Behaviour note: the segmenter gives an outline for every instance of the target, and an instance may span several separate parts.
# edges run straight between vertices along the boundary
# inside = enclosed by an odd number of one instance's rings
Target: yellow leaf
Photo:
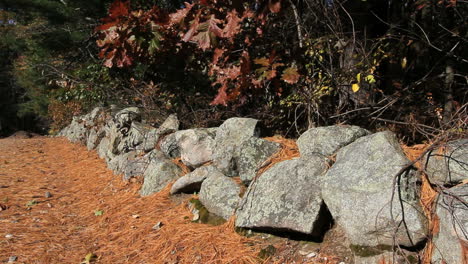
[[[401,62],[401,66],[404,70],[405,69],[407,65],[407,61],[406,57],[404,57]]]
[[[359,84],[358,83],[354,83],[353,85],[352,83],[352,91],[356,93],[360,88]]]
[[[362,82],[361,81],[361,73],[358,73],[356,77],[358,83]]]
[[[367,82],[371,84],[376,82],[375,77],[371,74],[370,74],[366,76],[365,79]]]

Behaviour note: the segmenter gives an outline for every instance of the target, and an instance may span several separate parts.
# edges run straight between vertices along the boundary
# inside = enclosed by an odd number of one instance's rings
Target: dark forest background
[[[373,130],[392,129],[407,143],[421,142],[446,132],[466,135],[467,128],[468,64],[468,2],[459,0],[363,1],[309,0],[215,1],[205,0],[185,2],[164,0],[158,1],[138,0],[123,2],[100,0],[0,0],[0,136],[6,136],[18,130],[27,130],[44,134],[55,133],[69,122],[72,116],[83,113],[97,105],[139,106],[144,109],[147,121],[157,124],[170,113],[178,113],[183,128],[213,126],[232,116],[247,116],[261,119],[272,134],[294,137],[311,127],[335,124],[354,124]]]

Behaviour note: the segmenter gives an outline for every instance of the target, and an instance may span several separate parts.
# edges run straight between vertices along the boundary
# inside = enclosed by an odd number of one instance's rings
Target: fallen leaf
[[[104,212],[103,210],[97,210],[94,212],[95,216],[102,216]]]

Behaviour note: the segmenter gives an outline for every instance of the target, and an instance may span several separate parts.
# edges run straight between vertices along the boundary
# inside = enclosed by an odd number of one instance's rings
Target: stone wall
[[[208,211],[225,219],[236,216],[236,227],[269,232],[279,232],[304,235],[312,240],[320,240],[333,223],[344,230],[350,243],[349,248],[404,248],[411,251],[417,251],[424,247],[428,237],[427,222],[420,204],[421,174],[410,167],[402,174],[398,173],[411,163],[404,154],[394,134],[389,131],[373,133],[355,126],[334,126],[313,128],[305,132],[297,141],[300,157],[276,163],[259,176],[258,171],[271,156],[282,148],[280,144],[260,138],[258,120],[247,118],[230,118],[219,127],[178,130],[179,124],[176,116],[169,116],[166,121],[157,128],[148,125],[142,120],[138,108],[120,109],[97,108],[87,115],[74,118],[70,125],[62,130],[58,135],[67,137],[70,141],[86,145],[89,150],[96,150],[114,172],[124,178],[143,177],[142,196],[150,195],[173,183],[171,194],[199,192],[199,199]],[[440,231],[434,238],[435,246],[434,263],[462,264],[467,241],[468,219],[466,198],[468,194],[467,185],[455,186],[468,177],[468,139],[447,143],[446,153],[428,153],[424,160],[424,165],[431,181],[443,187],[444,196],[440,198],[437,211],[441,220]],[[393,254],[379,251],[379,256],[356,253],[355,263],[375,263],[383,258],[391,262]],[[191,171],[184,175],[183,170],[171,161],[177,157]],[[408,259],[404,257],[394,258],[399,263]]]

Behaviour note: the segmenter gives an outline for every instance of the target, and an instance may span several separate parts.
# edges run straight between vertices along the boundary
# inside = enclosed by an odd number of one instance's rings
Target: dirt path
[[[188,197],[182,198],[177,203],[170,199],[169,188],[149,197],[139,197],[140,182],[122,182],[121,177],[113,175],[96,153],[87,151],[85,147],[69,143],[66,139],[40,137],[29,139],[0,139],[0,263],[6,263],[10,257],[17,256],[15,263],[81,263],[89,253],[97,256],[90,263],[166,263],[170,264],[183,263],[263,263],[257,256],[261,249],[273,244],[277,249],[275,256],[267,260],[266,263],[338,263],[338,260],[324,257],[304,260],[303,256],[297,255],[299,243],[277,238],[276,242],[245,237],[235,233],[232,220],[220,226],[213,226],[191,222],[192,216],[187,206]],[[153,227],[159,222],[163,224],[158,230]],[[46,197],[47,191],[52,196]]]

